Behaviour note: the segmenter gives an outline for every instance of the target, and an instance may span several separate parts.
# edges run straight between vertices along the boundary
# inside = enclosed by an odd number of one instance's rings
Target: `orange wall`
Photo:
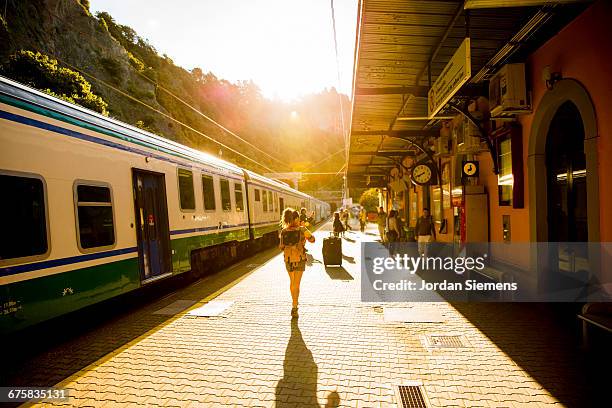
[[[563,78],[571,78],[581,82],[590,94],[596,110],[599,139],[598,144],[600,211],[600,233],[601,241],[612,241],[612,183],[606,178],[612,171],[612,73],[612,41],[612,2],[599,1],[584,12],[560,32],[532,54],[526,62],[526,71],[528,86],[532,93],[533,112],[537,111],[539,102],[547,90],[540,76],[544,67],[549,64],[552,72],[561,71]],[[490,231],[490,241],[495,242],[502,242],[502,215],[511,215],[511,242],[527,242],[531,240],[529,225],[529,176],[527,166],[528,160],[530,131],[534,114],[518,116],[523,132],[523,170],[525,179],[524,192],[524,209],[518,209],[498,205],[497,178],[492,171],[492,159],[488,152],[479,155],[481,174],[480,183],[484,184],[489,197]],[[495,254],[502,260],[516,259],[512,254]],[[528,259],[521,263],[529,264]]]
[[[598,140],[600,214],[600,241],[612,241],[612,184],[608,178],[612,170],[612,44],[612,2],[600,0],[585,11],[553,38],[531,55],[527,62],[527,75],[533,91],[533,104],[535,112],[542,97],[546,91],[545,85],[541,78],[542,69],[549,64],[552,72],[561,72],[563,78],[571,78],[580,82],[589,93],[594,104],[597,120]],[[524,151],[528,149],[529,132],[531,128],[533,115],[520,116],[524,134]]]

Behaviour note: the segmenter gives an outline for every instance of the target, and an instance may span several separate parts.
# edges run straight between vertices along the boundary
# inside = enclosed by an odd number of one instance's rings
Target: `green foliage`
[[[91,84],[79,73],[59,65],[57,60],[51,58],[39,52],[21,50],[9,57],[8,62],[0,67],[0,73],[25,84],[44,91],[60,98],[106,115],[108,105],[102,98],[91,91]]]
[[[359,200],[359,204],[363,206],[368,212],[373,212],[377,211],[377,209],[379,202],[379,196],[377,191],[375,188],[371,188],[363,192]]]
[[[136,70],[140,72],[144,71],[145,68],[144,63],[137,58],[130,52],[128,51],[127,53],[129,62]]]
[[[152,133],[156,133],[157,129],[156,127],[149,125],[147,125],[146,120],[138,120],[134,125],[139,128],[148,132]]]
[[[300,182],[301,189],[309,190],[342,188],[342,178],[334,175],[343,165],[344,156],[336,153],[342,148],[344,140],[339,131],[339,100],[344,105],[345,123],[349,123],[350,102],[346,96],[340,95],[334,89],[326,90],[290,103],[266,99],[259,88],[251,81],[229,82],[202,68],[195,68],[189,71],[174,64],[171,58],[160,53],[131,27],[117,23],[109,13],[101,12],[96,14],[97,19],[77,11],[89,9],[89,0],[67,0],[65,6],[75,8],[78,13],[66,13],[72,20],[50,25],[40,16],[30,13],[28,2],[12,2],[21,11],[14,13],[16,20],[12,20],[6,48],[0,39],[0,61],[5,61],[15,50],[13,44],[21,44],[22,48],[43,50],[55,47],[66,47],[57,50],[65,61],[100,79],[111,79],[113,86],[184,124],[183,126],[110,89],[102,88],[113,103],[109,108],[103,100],[92,93],[90,84],[76,72],[68,70],[47,57],[35,54],[14,56],[5,68],[11,72],[8,76],[49,92],[66,100],[105,112],[110,109],[114,117],[216,156],[223,149],[223,158],[259,172],[263,169],[247,159],[232,152],[231,148],[277,171],[290,171],[298,168],[310,172],[332,172],[332,176],[322,175],[309,175]],[[203,115],[213,119],[252,144],[255,148],[235,138],[206,119]],[[188,128],[194,129],[221,142],[231,149],[224,148]],[[97,63],[92,63],[89,54],[83,50],[90,50],[99,56]],[[72,29],[54,31],[60,23]],[[276,161],[257,150],[258,148],[281,160]],[[37,27],[34,37],[26,27]],[[41,7],[55,7],[42,0]],[[142,76],[149,78],[156,86],[150,85]],[[298,112],[297,119],[291,115],[293,111]],[[0,38],[4,30],[0,24]],[[176,96],[168,95],[167,90]]]
[[[108,24],[107,24],[105,19],[101,17],[99,17],[98,20],[99,26],[103,28],[104,31],[108,32],[109,30]]]
[[[77,2],[89,17],[90,14],[90,10],[89,12],[90,6],[90,0],[77,0]]]
[[[121,65],[118,61],[112,58],[103,57],[99,59],[101,65],[107,72],[111,77],[115,83],[121,82],[122,75],[123,71]]]

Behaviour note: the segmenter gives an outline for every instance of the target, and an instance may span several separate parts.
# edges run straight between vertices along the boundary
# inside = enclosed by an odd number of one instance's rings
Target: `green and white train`
[[[203,274],[222,267],[241,254],[254,251],[277,240],[281,211],[286,207],[305,207],[314,214],[317,222],[330,216],[330,205],[280,183],[198,151],[44,94],[0,76],[0,274],[0,332],[10,332],[140,288],[165,278],[188,272]]]

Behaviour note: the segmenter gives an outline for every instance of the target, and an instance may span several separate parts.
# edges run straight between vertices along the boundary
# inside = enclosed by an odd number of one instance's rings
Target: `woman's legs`
[[[290,279],[290,290],[292,298],[292,305],[295,309],[298,305],[298,301],[300,290],[300,285],[302,276],[304,271],[294,271],[292,272],[288,272]]]

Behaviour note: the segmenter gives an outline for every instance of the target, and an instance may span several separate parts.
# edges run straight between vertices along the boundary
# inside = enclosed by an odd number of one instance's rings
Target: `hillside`
[[[211,153],[258,172],[267,171],[264,167],[278,171],[300,171],[320,162],[308,171],[337,171],[343,164],[343,153],[324,160],[344,147],[340,130],[339,96],[334,89],[310,96],[291,104],[264,99],[255,84],[249,81],[231,83],[198,68],[189,71],[174,64],[170,58],[160,53],[132,29],[117,22],[108,13],[90,14],[87,0],[44,0],[12,1],[8,0],[6,14],[0,19],[0,66],[10,73],[10,64],[15,64],[15,54],[25,50],[30,58],[38,52],[38,63],[43,57],[46,67],[56,58],[58,68],[67,68],[73,77],[79,72],[83,82],[91,83],[91,92],[108,104],[108,115],[200,150]],[[327,177],[311,177],[304,185],[304,189],[314,189],[330,182],[332,187],[339,187],[339,182]],[[51,86],[40,85],[38,80],[31,80],[30,84],[60,94],[59,90]],[[342,95],[346,124],[351,102]],[[23,82],[29,82],[22,70],[17,69],[15,75]],[[223,125],[227,132],[205,118],[198,111]],[[201,134],[217,139],[229,148],[221,147]],[[258,164],[232,152],[232,149],[254,159]],[[231,135],[228,130],[246,140],[250,145]]]

